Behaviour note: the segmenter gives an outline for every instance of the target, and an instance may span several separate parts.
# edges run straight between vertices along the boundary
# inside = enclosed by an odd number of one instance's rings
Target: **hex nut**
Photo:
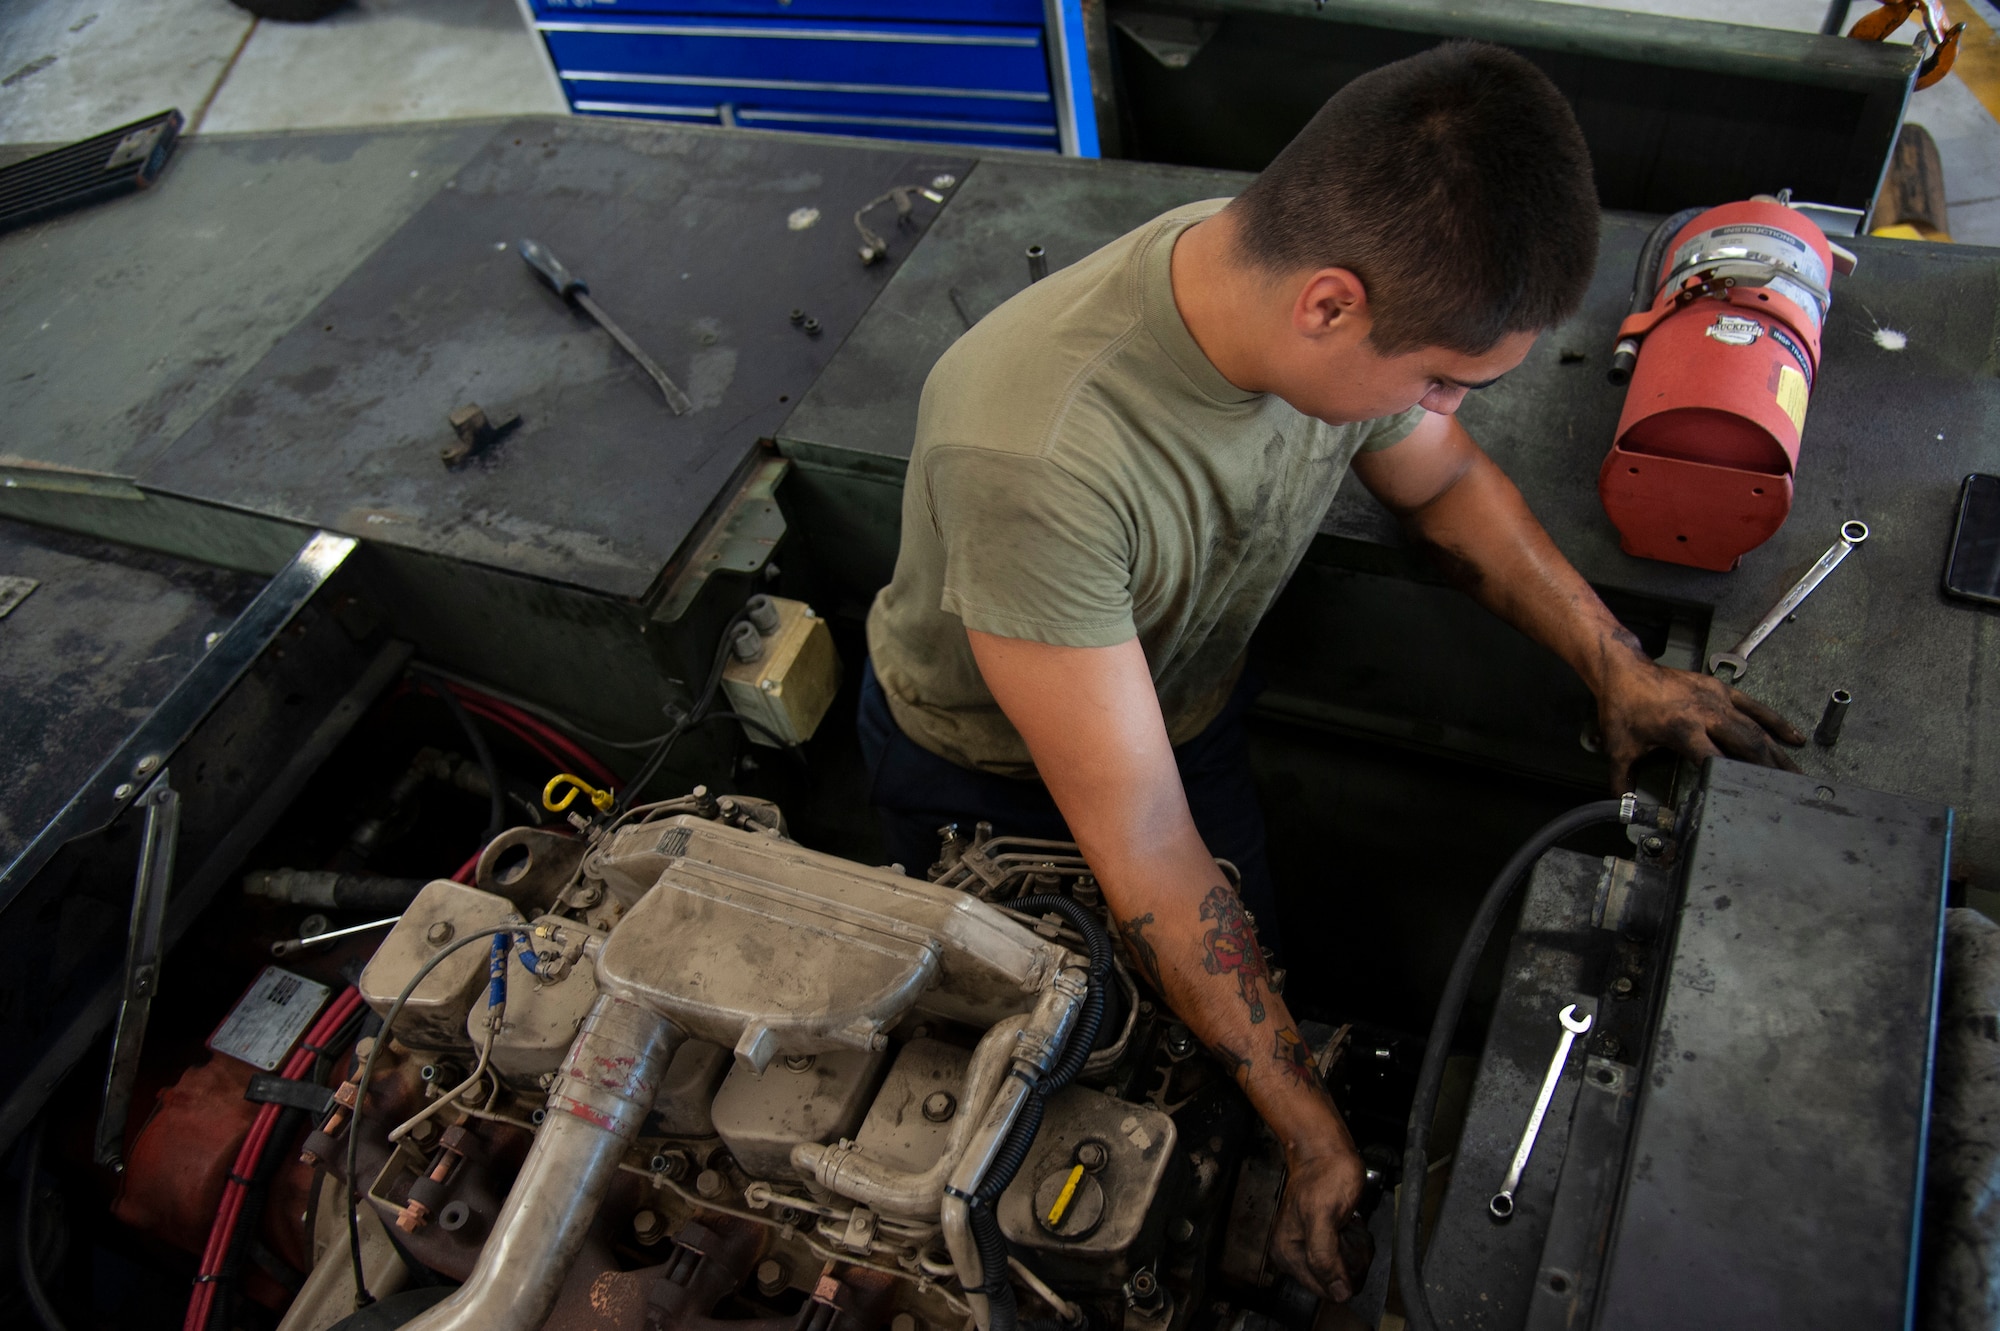
[[[777,1259],[767,1258],[758,1265],[755,1272],[756,1286],[760,1294],[766,1297],[774,1297],[783,1291],[788,1285],[788,1275],[785,1265]]]
[[[695,1190],[703,1199],[714,1200],[722,1194],[725,1184],[723,1177],[717,1170],[705,1169],[698,1176],[695,1183]]]
[[[816,1060],[814,1054],[787,1055],[784,1060],[784,1065],[787,1070],[796,1073],[803,1073],[812,1069]]]
[[[426,941],[434,946],[441,946],[447,943],[453,938],[455,931],[451,923],[443,920],[439,920],[432,923],[426,931]]]
[[[922,1104],[922,1111],[924,1118],[933,1123],[944,1123],[952,1118],[956,1109],[956,1098],[952,1093],[940,1090],[932,1093],[925,1098]]]
[[[635,1239],[641,1244],[650,1245],[656,1243],[665,1235],[665,1224],[659,1214],[649,1209],[641,1209],[632,1217],[632,1228]]]
[[[1087,1171],[1094,1172],[1103,1168],[1108,1161],[1108,1150],[1104,1143],[1094,1140],[1088,1140],[1078,1145],[1075,1154],[1075,1163],[1083,1166]]]

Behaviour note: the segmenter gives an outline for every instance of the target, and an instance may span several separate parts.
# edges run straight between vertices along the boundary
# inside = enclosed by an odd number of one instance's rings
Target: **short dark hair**
[[[1372,343],[1386,355],[1432,345],[1482,355],[1507,334],[1548,329],[1576,312],[1591,278],[1598,249],[1600,216],[1587,148],[1570,108],[1548,77],[1524,58],[1495,45],[1458,40],[1370,71],[1340,89],[1233,204],[1244,258],[1273,273],[1342,266],[1357,273],[1369,292]]]

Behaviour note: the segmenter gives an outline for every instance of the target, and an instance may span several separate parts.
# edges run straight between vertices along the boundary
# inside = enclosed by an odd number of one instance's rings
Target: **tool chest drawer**
[[[570,8],[536,0],[536,24],[574,111],[585,114],[673,117],[761,128],[1056,149],[1059,141],[1044,30],[1030,22],[918,22],[879,16],[940,8],[883,0],[861,6],[833,0],[796,0],[783,18],[766,17],[770,4],[704,5],[701,13],[669,12],[664,3]],[[951,9],[952,17],[1039,18],[1039,7],[1010,0],[981,0]]]

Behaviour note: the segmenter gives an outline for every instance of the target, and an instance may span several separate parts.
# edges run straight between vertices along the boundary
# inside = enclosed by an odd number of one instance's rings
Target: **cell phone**
[[[1949,595],[1985,604],[2000,605],[2000,476],[1973,472],[1963,482],[1951,550],[1943,575],[1943,590]]]

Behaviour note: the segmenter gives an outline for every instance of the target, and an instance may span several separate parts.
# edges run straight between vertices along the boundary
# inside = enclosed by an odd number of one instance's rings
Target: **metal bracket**
[[[755,573],[763,568],[788,527],[775,498],[776,487],[790,471],[790,461],[780,457],[764,457],[754,462],[743,482],[727,501],[713,523],[690,546],[683,562],[668,573],[665,591],[651,617],[656,622],[676,622],[686,613],[710,577],[718,573]]]
[[[179,795],[171,787],[168,770],[162,768],[136,802],[145,814],[143,837],[138,860],[124,974],[124,992],[113,1040],[102,1112],[96,1133],[95,1162],[123,1171],[122,1140],[163,952],[163,925],[174,866],[180,815]]]

